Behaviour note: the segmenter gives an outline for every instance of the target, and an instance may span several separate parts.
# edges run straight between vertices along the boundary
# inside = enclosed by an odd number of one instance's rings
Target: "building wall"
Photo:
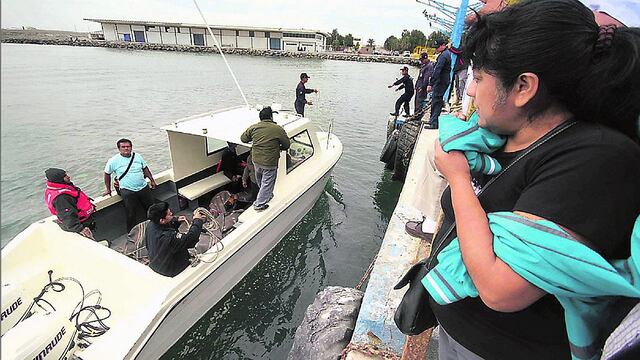
[[[211,36],[212,35],[207,34],[205,38],[205,43],[207,46],[214,47],[216,46],[216,44],[214,40]],[[221,44],[221,38],[219,34],[215,34],[215,30],[214,33],[215,37],[219,44]]]
[[[255,49],[269,49],[269,39],[267,38],[253,38],[253,46],[251,46]]]
[[[127,37],[129,37],[129,41],[133,41],[133,34],[130,25],[120,24],[116,24],[116,28],[118,40],[121,41],[127,41]]]
[[[113,24],[103,23],[102,26],[104,36],[106,41],[117,41],[118,39],[117,33],[116,30],[116,26]]]
[[[251,48],[251,38],[247,36],[238,36],[237,39],[237,47],[240,48],[244,48],[248,49]]]
[[[224,47],[235,47],[237,46],[236,41],[236,31],[234,30],[221,30],[222,32],[222,37],[221,46]]]
[[[249,30],[211,29],[222,47],[253,49],[271,49],[298,52],[302,51],[307,52],[324,51],[326,38],[321,34],[270,32]],[[193,34],[202,34],[204,39],[204,45],[214,47],[215,42],[206,28],[175,27],[159,25],[138,25],[101,23],[106,41],[135,41],[135,32],[144,31],[144,41],[151,43],[168,44],[195,45]]]
[[[190,30],[190,28],[181,27],[176,29],[180,31],[176,33],[177,44],[184,45],[192,45],[192,40]]]
[[[177,44],[176,35],[176,28],[174,27],[164,27],[163,31],[160,32],[160,33],[162,44]]]
[[[162,44],[161,32],[159,31],[147,31],[146,36],[147,42],[151,43],[155,43]]]

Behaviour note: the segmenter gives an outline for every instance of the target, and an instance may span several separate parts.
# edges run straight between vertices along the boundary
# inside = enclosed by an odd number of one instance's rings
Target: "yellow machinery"
[[[411,55],[412,60],[413,59],[419,59],[421,54],[423,53],[427,53],[431,61],[435,61],[436,56],[435,55],[435,49],[426,47],[427,46],[416,46],[413,51]]]

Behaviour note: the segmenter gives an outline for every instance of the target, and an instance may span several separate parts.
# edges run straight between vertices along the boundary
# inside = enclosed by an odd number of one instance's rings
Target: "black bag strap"
[[[118,179],[119,180],[120,180],[125,177],[128,172],[129,171],[131,167],[135,157],[135,153],[132,153],[131,159],[125,171]]]
[[[480,197],[485,191],[488,188],[494,183],[514,165],[535,150],[553,138],[557,135],[578,123],[575,121],[571,120],[563,123],[546,134],[535,142],[514,160],[504,169],[494,177],[487,182],[478,193],[476,197]],[[440,242],[434,247],[432,247],[433,250],[430,255],[427,262],[427,268],[430,269],[434,258],[439,254],[445,244],[446,240],[452,232],[456,226],[455,221],[440,239]]]

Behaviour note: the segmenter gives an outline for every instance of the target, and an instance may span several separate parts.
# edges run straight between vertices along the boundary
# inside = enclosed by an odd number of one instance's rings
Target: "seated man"
[[[149,223],[145,232],[146,247],[148,251],[150,261],[149,266],[156,272],[165,276],[173,277],[181,272],[190,265],[188,249],[194,247],[198,242],[205,216],[199,212],[194,212],[193,222],[187,233],[183,234],[177,231],[180,222],[186,221],[186,217],[182,216],[175,220],[167,202],[161,202],[150,206],[148,212]]]
[[[58,223],[63,230],[78,233],[88,238],[95,240],[92,233],[95,228],[95,222],[93,215],[95,208],[89,197],[71,182],[70,177],[65,170],[54,168],[50,168],[45,171],[46,179],[46,187],[44,199],[51,214],[57,216]]]
[[[236,193],[242,191],[242,187],[241,180],[244,168],[246,164],[236,152],[237,144],[228,142],[228,145],[222,153],[221,158],[216,169],[216,173],[221,172],[231,180],[231,192]]]

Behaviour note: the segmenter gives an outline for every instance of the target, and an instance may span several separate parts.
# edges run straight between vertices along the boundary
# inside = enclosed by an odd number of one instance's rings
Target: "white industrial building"
[[[329,34],[317,30],[249,27],[211,25],[212,31],[222,47],[233,48],[282,50],[286,51],[319,52],[326,50],[326,40]],[[201,46],[216,46],[205,25],[195,24],[117,20],[95,19],[84,19],[84,20],[101,23],[105,41],[119,41],[145,43],[170,44]]]

